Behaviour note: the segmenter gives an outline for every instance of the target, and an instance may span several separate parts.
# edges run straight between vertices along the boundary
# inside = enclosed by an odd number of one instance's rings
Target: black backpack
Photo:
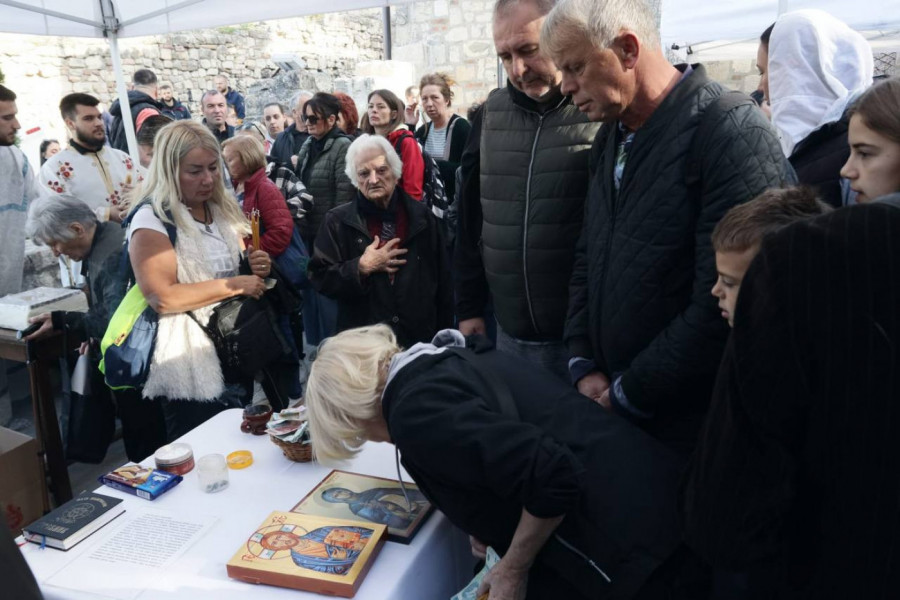
[[[403,135],[399,136],[394,145],[395,150],[398,156],[402,157],[401,146],[404,139],[411,138],[418,144],[422,155],[424,164],[423,191],[422,201],[432,212],[437,218],[443,220],[450,205],[437,162],[422,146],[412,133],[406,131]]]

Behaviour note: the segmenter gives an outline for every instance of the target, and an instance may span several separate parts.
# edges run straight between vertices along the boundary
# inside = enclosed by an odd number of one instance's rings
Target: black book
[[[26,527],[23,531],[25,540],[63,550],[68,550],[123,513],[125,509],[120,498],[115,498],[97,493],[84,492]]]

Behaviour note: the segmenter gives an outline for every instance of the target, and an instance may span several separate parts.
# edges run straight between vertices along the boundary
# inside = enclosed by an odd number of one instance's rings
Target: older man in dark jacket
[[[401,161],[387,139],[377,136],[363,135],[350,145],[346,153],[347,175],[358,189],[355,199],[329,211],[315,240],[314,251],[309,267],[310,280],[316,290],[338,303],[337,331],[383,322],[390,326],[403,346],[429,341],[438,330],[452,326],[452,300],[448,260],[441,230],[429,209],[406,194],[397,184],[402,171]]]
[[[592,3],[562,0],[546,18],[541,40],[563,72],[562,92],[572,94],[573,101],[591,120],[609,123],[599,133],[592,149],[592,169],[594,170],[570,287],[569,313],[565,333],[572,357],[569,369],[581,392],[607,407],[640,422],[652,434],[679,450],[689,451],[708,405],[714,379],[728,333],[710,290],[717,279],[711,240],[711,230],[728,209],[786,180],[786,164],[775,133],[749,99],[728,92],[708,79],[702,65],[672,67],[663,55],[653,13],[643,3],[612,0]],[[624,2],[631,7],[624,13],[620,6]]]

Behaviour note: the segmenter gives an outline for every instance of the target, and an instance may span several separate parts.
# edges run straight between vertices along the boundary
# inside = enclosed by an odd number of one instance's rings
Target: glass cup
[[[196,464],[200,489],[208,493],[218,492],[226,488],[229,482],[227,462],[224,456],[220,454],[209,454],[200,458]]]

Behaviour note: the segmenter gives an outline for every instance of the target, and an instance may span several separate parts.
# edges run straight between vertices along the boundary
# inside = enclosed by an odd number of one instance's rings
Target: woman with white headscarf
[[[863,36],[827,13],[817,10],[802,10],[785,14],[778,19],[771,34],[768,51],[768,83],[773,123],[780,133],[783,150],[797,173],[799,182],[815,187],[825,201],[834,206],[845,204],[850,188],[841,180],[840,169],[849,157],[847,108],[872,82],[874,63],[872,49]]]

